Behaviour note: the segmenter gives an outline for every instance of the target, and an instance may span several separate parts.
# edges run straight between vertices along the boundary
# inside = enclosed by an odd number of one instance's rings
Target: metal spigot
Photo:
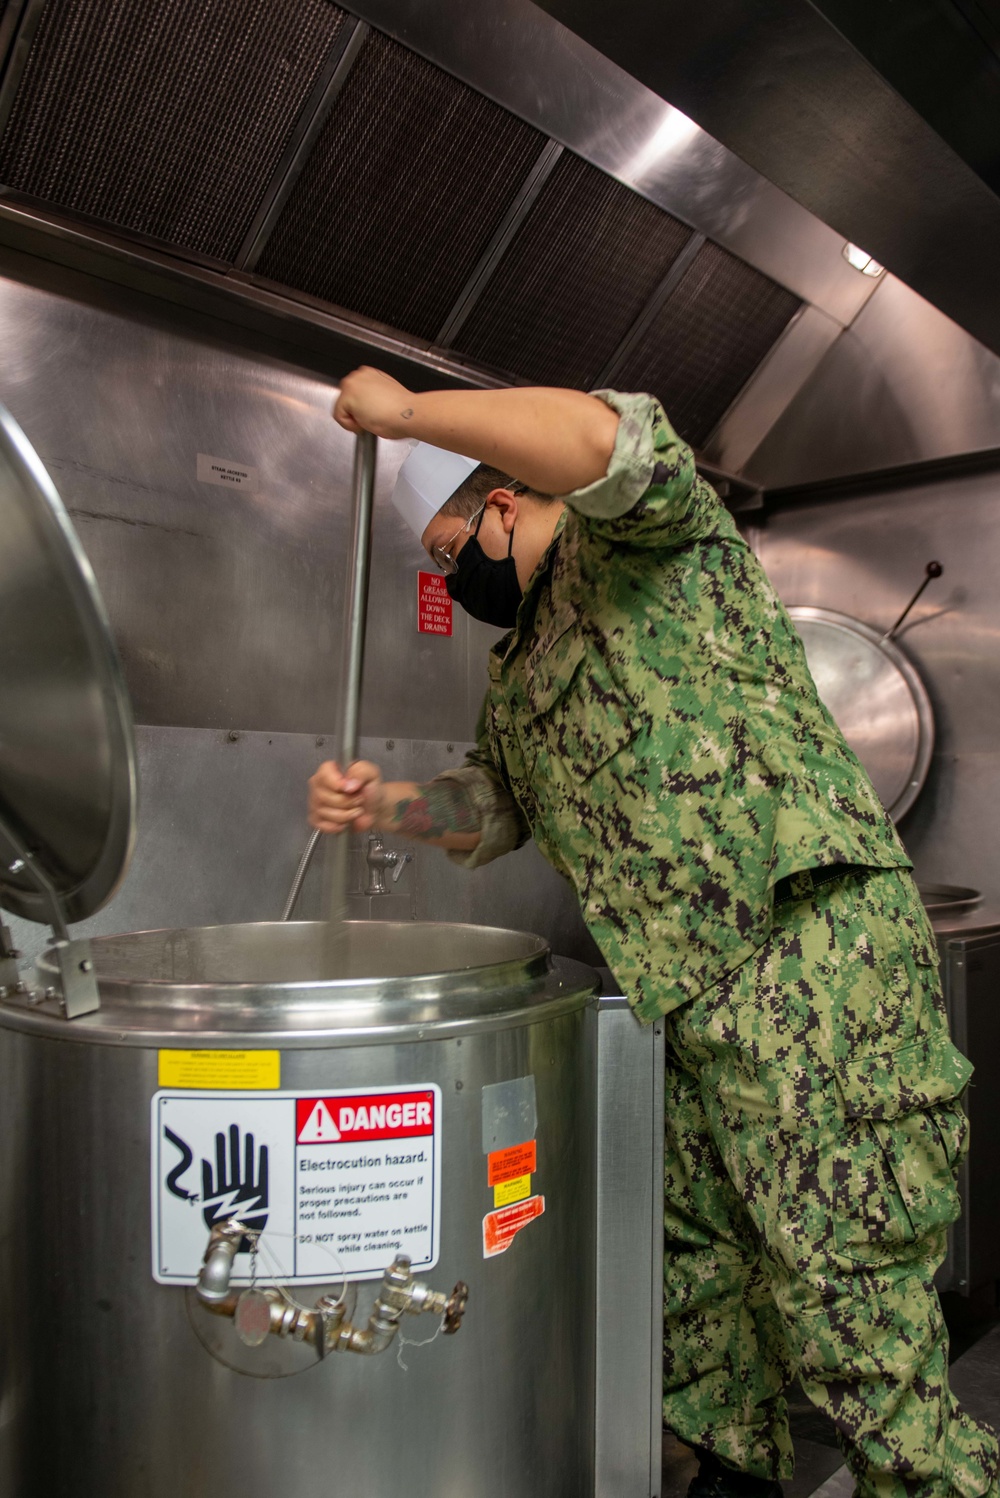
[[[369,872],[368,883],[364,893],[368,896],[385,895],[391,892],[386,888],[385,874],[388,869],[392,869],[392,883],[397,883],[406,865],[414,857],[410,852],[403,853],[385,848],[381,835],[374,833],[369,835],[366,857]]]
[[[233,1264],[244,1235],[243,1226],[237,1221],[230,1219],[213,1227],[198,1280],[198,1296],[209,1306],[227,1304],[231,1294],[230,1284]]]

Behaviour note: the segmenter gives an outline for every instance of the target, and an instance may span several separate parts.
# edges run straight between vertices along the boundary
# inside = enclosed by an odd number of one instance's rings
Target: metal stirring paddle
[[[342,667],[341,718],[336,743],[338,764],[344,773],[358,756],[359,722],[368,593],[377,440],[374,435],[363,431],[357,435],[352,476],[352,530],[344,618]],[[327,926],[325,966],[328,977],[346,973],[348,930],[346,926],[349,855],[349,835],[348,831],[327,840],[324,885]]]

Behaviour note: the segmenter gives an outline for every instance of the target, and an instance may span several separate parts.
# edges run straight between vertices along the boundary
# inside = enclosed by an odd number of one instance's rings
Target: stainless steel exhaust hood
[[[899,5],[852,0],[710,0],[696,6],[677,0],[651,6],[644,0],[538,0],[544,9],[657,93],[669,99],[736,154],[849,240],[862,245],[894,274],[995,352],[1000,353],[1000,304],[995,293],[1000,234],[1000,15],[995,0],[903,0]]]
[[[843,259],[841,238],[681,114],[527,0],[472,7],[463,0],[359,0],[348,9],[323,0],[168,0],[154,7],[132,0],[9,0],[0,22],[10,48],[0,93],[0,240],[16,247],[30,228],[49,257],[133,276],[140,261],[201,308],[207,294],[329,327],[409,361],[426,385],[436,370],[469,383],[508,381],[641,385],[659,394],[685,437],[738,472],[875,289]]]

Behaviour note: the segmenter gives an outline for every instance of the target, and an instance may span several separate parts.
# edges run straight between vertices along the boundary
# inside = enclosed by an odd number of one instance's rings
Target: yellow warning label
[[[499,1208],[522,1200],[530,1196],[531,1186],[531,1175],[527,1174],[518,1178],[502,1182],[494,1186],[494,1207]]]
[[[159,1053],[158,1080],[161,1087],[192,1089],[255,1090],[280,1088],[280,1051],[266,1050],[160,1049]]]

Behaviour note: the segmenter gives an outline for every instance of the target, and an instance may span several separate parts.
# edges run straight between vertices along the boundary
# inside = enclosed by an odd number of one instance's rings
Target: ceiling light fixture
[[[851,266],[863,274],[873,278],[880,276],[884,273],[884,267],[865,251],[852,243],[846,243],[843,250],[844,257]]]

